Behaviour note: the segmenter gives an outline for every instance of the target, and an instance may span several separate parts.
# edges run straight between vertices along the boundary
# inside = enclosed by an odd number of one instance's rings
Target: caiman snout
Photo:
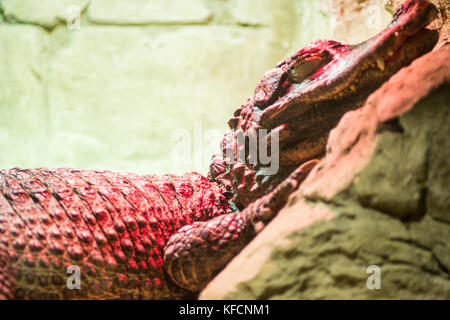
[[[394,14],[393,19],[389,26],[399,26],[403,32],[407,33],[409,32],[414,33],[421,29],[425,27],[436,18],[438,13],[438,9],[434,5],[428,1],[424,0],[410,0],[405,2],[399,6]],[[414,19],[409,18],[414,16]]]
[[[424,29],[438,16],[438,10],[431,2],[424,0],[409,0],[400,5],[394,14],[392,21],[384,31],[360,45],[360,46],[368,49],[367,56],[372,55],[381,69],[385,66],[389,67],[395,72],[403,66],[419,56],[431,50],[437,42],[438,36],[437,31]]]
[[[234,112],[234,117],[228,122],[231,130],[225,137],[223,143],[223,155],[229,150],[237,150],[237,133],[242,132],[248,134],[263,129],[270,130],[266,145],[271,145],[273,135],[279,143],[279,173],[273,176],[265,176],[261,173],[262,163],[226,164],[220,156],[215,161],[211,175],[232,189],[234,202],[244,207],[254,200],[271,190],[301,164],[310,159],[319,158],[323,155],[328,135],[347,111],[358,108],[366,101],[367,97],[399,70],[408,65],[415,59],[433,49],[438,39],[437,32],[425,28],[437,17],[438,9],[427,0],[406,0],[396,11],[390,24],[378,34],[364,42],[354,45],[348,45],[329,40],[316,40],[281,62],[273,69],[265,73],[254,93],[247,103]]]

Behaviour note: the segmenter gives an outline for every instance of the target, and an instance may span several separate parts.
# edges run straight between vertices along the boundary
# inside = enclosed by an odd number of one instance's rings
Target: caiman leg
[[[248,244],[250,240],[258,234],[286,204],[291,193],[297,189],[299,185],[318,162],[318,160],[311,160],[302,165],[270,193],[252,203],[242,211],[219,216],[204,222],[196,222],[181,229],[169,239],[164,251],[164,265],[166,271],[177,285],[194,292],[200,291],[222,268]]]

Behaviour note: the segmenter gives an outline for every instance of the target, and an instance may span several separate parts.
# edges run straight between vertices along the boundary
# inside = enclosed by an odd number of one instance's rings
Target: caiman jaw
[[[358,45],[351,47],[349,56],[341,58],[352,61],[352,65],[348,68],[358,70],[359,65],[366,66],[368,65],[375,66],[381,71],[389,74],[393,74],[416,58],[429,51],[433,48],[437,41],[438,35],[437,31],[429,30],[425,27],[437,17],[438,11],[434,5],[427,1],[421,0],[411,0],[403,3],[395,12],[392,22],[388,25],[386,29],[370,39]],[[360,77],[363,75],[359,72]]]
[[[263,127],[271,127],[277,123],[277,117],[281,116],[281,121],[306,111],[305,106],[292,108],[291,101],[297,104],[306,104],[311,105],[316,102],[339,99],[356,91],[365,90],[380,79],[384,82],[393,74],[416,58],[431,50],[437,41],[438,35],[436,31],[426,30],[426,26],[437,17],[438,11],[434,5],[425,0],[409,0],[404,3],[396,10],[392,22],[379,34],[360,44],[354,45],[344,45],[336,43],[319,41],[313,43],[309,46],[323,47],[319,50],[329,52],[329,58],[309,77],[298,83],[294,83],[285,96],[281,96],[270,106],[264,109],[255,120]],[[287,117],[283,117],[282,113],[286,113]]]
[[[400,69],[432,49],[438,40],[438,33],[424,28],[436,18],[438,12],[435,6],[426,0],[406,0],[396,11],[392,21],[385,30],[365,42],[355,45],[346,45],[333,41],[315,41],[280,63],[273,69],[266,72],[247,104],[236,110],[233,118],[229,120],[230,131],[223,140],[223,155],[214,157],[210,168],[211,176],[229,189],[235,203],[242,208],[273,189],[301,164],[310,159],[321,157],[324,152],[328,135],[345,112],[360,107],[371,93]],[[261,172],[262,164],[237,163],[227,164],[223,159],[227,150],[236,149],[236,134],[241,131],[247,134],[257,132],[259,128],[279,133],[279,172],[272,176],[264,176]],[[271,139],[269,134],[268,144],[270,147]]]

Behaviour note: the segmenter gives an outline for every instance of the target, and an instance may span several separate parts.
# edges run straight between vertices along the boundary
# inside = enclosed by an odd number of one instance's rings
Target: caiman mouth
[[[259,129],[266,129],[270,131],[267,143],[268,148],[274,135],[279,144],[279,173],[273,176],[265,176],[260,172],[263,165],[259,163],[228,165],[218,158],[211,170],[211,175],[233,188],[233,201],[245,206],[275,186],[301,164],[310,159],[317,158],[324,154],[328,134],[346,112],[360,107],[370,95],[394,74],[420,56],[432,50],[438,39],[438,33],[425,28],[437,17],[438,9],[427,0],[406,0],[396,11],[391,22],[386,29],[365,42],[355,45],[345,45],[334,41],[316,40],[278,64],[276,68],[266,72],[246,105],[236,110],[229,122],[231,131],[223,139],[223,154],[237,150],[236,134],[242,131],[251,135]]]
[[[403,3],[396,11],[392,21],[388,26],[385,31],[370,39],[361,45],[366,45],[373,46],[373,52],[378,67],[383,70],[387,67],[391,68],[395,71],[424,53],[430,51],[434,46],[438,39],[438,32],[434,30],[430,30],[426,28],[437,16],[438,11],[436,7],[428,1],[418,0],[413,0]]]

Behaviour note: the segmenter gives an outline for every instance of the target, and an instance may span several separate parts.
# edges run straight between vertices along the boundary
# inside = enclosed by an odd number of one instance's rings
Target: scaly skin
[[[1,272],[0,293],[5,298],[153,298],[186,297],[189,293],[172,284],[163,270],[163,250],[167,241],[181,226],[198,221],[204,221],[225,213],[228,209],[227,200],[218,184],[209,182],[205,177],[194,173],[181,177],[171,176],[161,177],[70,169],[40,169],[28,170],[13,169],[0,172],[0,248],[9,255],[0,255],[0,266],[9,264],[8,272]],[[75,265],[81,267],[82,290],[68,290],[66,284],[66,266]]]
[[[358,45],[346,45],[333,41],[315,41],[285,60],[279,63],[275,69],[267,71],[247,104],[236,110],[233,118],[229,120],[230,132],[223,138],[223,154],[214,158],[211,167],[211,176],[228,188],[233,195],[233,202],[239,208],[244,208],[250,203],[271,191],[305,160],[322,157],[329,132],[334,127],[345,112],[360,107],[370,93],[374,91],[392,75],[418,57],[431,50],[437,42],[438,34],[434,31],[424,29],[437,15],[437,8],[426,0],[409,0],[398,8],[392,21],[385,30],[372,38]],[[242,131],[249,136],[254,136],[259,129],[266,129],[279,134],[279,173],[268,177],[261,173],[262,164],[239,163],[235,161],[230,164],[225,163],[227,149],[237,151],[235,135]],[[269,135],[268,146],[271,140]]]
[[[202,247],[199,251],[208,250],[224,263],[216,261],[215,266],[224,264],[257,233],[259,221],[263,223],[286,203],[287,197],[316,163],[312,162],[295,172],[272,194],[262,198],[242,212],[225,214],[228,210],[228,199],[223,195],[224,191],[219,185],[196,173],[179,176],[168,175],[160,177],[151,175],[141,176],[132,173],[120,174],[107,171],[98,171],[67,169],[35,169],[23,170],[16,168],[0,172],[0,298],[58,299],[79,298],[120,298],[135,299],[192,298],[200,280],[194,275],[183,285],[175,285],[163,268],[172,269],[173,261],[184,266],[188,262],[170,258],[180,255],[181,259],[196,257],[197,267],[204,267],[199,256],[189,254],[193,247]],[[67,266],[79,266],[82,277],[81,290],[68,290],[67,285]],[[209,277],[201,282],[206,282],[215,272],[215,268],[198,271],[198,276]],[[163,262],[164,247],[173,234],[166,250],[166,258]],[[211,231],[217,236],[211,238]]]
[[[260,128],[269,129],[268,145],[272,143],[271,135],[278,131],[280,138],[280,168],[276,175],[261,176],[261,160],[252,165],[247,157],[245,163],[226,164],[222,156],[213,156],[208,179],[196,173],[179,176],[142,176],[130,173],[122,174],[109,172],[68,169],[15,169],[0,171],[0,298],[52,298],[144,298],[148,299],[191,298],[265,226],[287,202],[288,198],[315,165],[324,151],[327,136],[343,114],[362,105],[368,96],[395,72],[432,48],[437,40],[437,33],[423,29],[436,15],[437,9],[426,0],[408,0],[398,9],[391,24],[380,34],[359,45],[351,46],[331,41],[316,41],[282,62],[276,68],[266,73],[247,104],[238,109],[229,123],[231,131],[223,138],[223,154],[230,148],[236,158],[238,147],[235,137],[240,131],[252,136]],[[70,290],[67,286],[67,266],[79,266],[81,273],[81,290]]]

